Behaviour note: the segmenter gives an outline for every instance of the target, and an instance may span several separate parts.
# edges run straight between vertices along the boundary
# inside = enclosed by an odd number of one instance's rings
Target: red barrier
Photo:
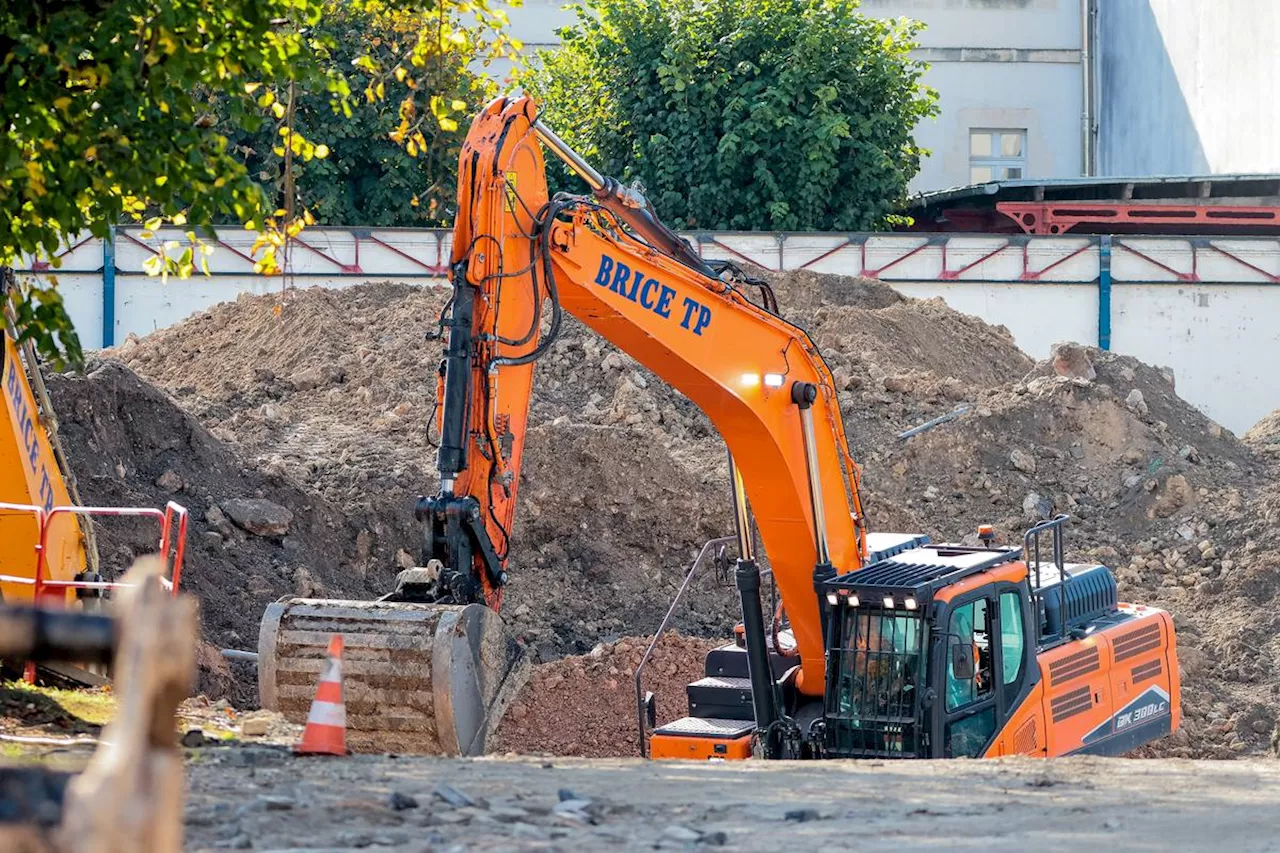
[[[158,553],[166,563],[168,577],[161,577],[162,583],[175,597],[178,593],[184,557],[189,513],[185,507],[171,501],[162,509],[134,507],[89,507],[59,506],[46,511],[43,507],[0,502],[0,511],[28,512],[35,516],[40,531],[36,544],[36,566],[34,576],[30,578],[10,575],[0,575],[0,582],[33,586],[33,600],[38,604],[44,597],[49,603],[64,601],[66,589],[113,590],[133,585],[120,582],[46,579],[48,537],[54,521],[59,515],[154,518],[160,525]],[[35,683],[35,664],[28,663],[23,676],[28,683]]]

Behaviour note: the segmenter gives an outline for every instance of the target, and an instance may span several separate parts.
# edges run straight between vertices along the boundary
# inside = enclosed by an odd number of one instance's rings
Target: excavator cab
[[[1025,641],[1032,605],[1019,550],[940,545],[914,549],[828,583],[829,653],[824,752],[840,757],[976,757],[1022,699],[1034,664],[1034,644]]]
[[[1174,730],[1180,715],[1172,621],[1164,611],[1118,602],[1115,580],[1106,566],[1063,562],[1061,541],[1064,516],[1031,529],[1025,548],[928,545],[897,554],[825,583],[828,665],[820,750],[827,757],[904,758],[982,757],[1017,753],[1042,756],[1074,753],[1119,754]],[[1039,560],[1038,533],[1053,534],[1053,558]]]

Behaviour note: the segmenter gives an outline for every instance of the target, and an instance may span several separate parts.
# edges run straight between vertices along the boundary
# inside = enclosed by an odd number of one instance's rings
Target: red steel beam
[[[1054,235],[1066,233],[1080,224],[1139,226],[1157,232],[1171,226],[1206,225],[1216,227],[1273,227],[1280,231],[1280,207],[1183,204],[1154,204],[1139,202],[997,202],[996,209],[1014,221],[1025,233],[1039,235]]]

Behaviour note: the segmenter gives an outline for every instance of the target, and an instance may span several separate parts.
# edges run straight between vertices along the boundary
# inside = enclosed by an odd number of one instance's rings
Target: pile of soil
[[[1168,608],[1179,624],[1186,717],[1184,731],[1154,749],[1162,754],[1225,756],[1262,751],[1275,716],[1280,641],[1271,619],[1280,580],[1275,456],[1259,451],[1266,435],[1241,442],[1178,397],[1169,372],[1099,350],[1063,347],[1057,358],[1037,364],[1018,349],[1007,331],[954,311],[939,300],[910,300],[877,282],[803,273],[774,279],[783,313],[808,331],[832,368],[852,449],[865,468],[866,503],[873,529],[921,531],[941,540],[971,539],[978,523],[994,523],[1004,541],[1017,542],[1027,525],[1060,512],[1072,514],[1068,558],[1100,561],[1116,569],[1123,598]],[[299,290],[225,303],[110,353],[174,396],[182,410],[207,427],[206,439],[239,464],[242,481],[203,481],[199,456],[183,478],[205,509],[232,496],[261,494],[305,519],[337,517],[313,547],[301,523],[291,556],[283,541],[249,537],[234,544],[283,575],[302,566],[329,593],[380,594],[417,546],[412,500],[435,489],[434,452],[427,435],[439,345],[422,340],[433,329],[446,292],[387,283],[336,290]],[[504,617],[546,663],[623,637],[653,632],[700,544],[731,529],[723,445],[708,420],[684,398],[581,325],[570,319],[538,369]],[[687,634],[724,637],[736,616],[735,592],[709,572],[695,583],[675,624]],[[599,695],[569,691],[556,710],[567,717],[601,718]],[[239,614],[210,617],[230,625],[256,621],[264,595],[232,600]],[[115,474],[154,498],[167,461],[135,477]],[[964,414],[905,441],[897,434],[960,407]],[[686,675],[667,688],[679,711]],[[233,565],[215,573],[233,579],[256,571]],[[173,406],[159,393],[147,406]],[[195,539],[218,529],[198,524]]]
[[[585,757],[638,756],[638,722],[633,674],[652,638],[648,637],[632,637],[594,647],[587,655],[572,656],[538,666],[527,684],[509,709],[496,734],[493,752]],[[686,685],[703,677],[703,657],[723,642],[671,633],[664,634],[645,667],[643,689],[655,693],[656,722],[658,726],[687,715]]]
[[[258,470],[173,402],[171,398],[121,364],[111,360],[90,363],[83,377],[50,375],[47,380],[71,466],[78,476],[82,499],[90,506],[164,506],[170,499],[186,506],[192,514],[181,586],[199,599],[203,642],[198,655],[200,671],[199,689],[216,698],[231,693],[241,704],[256,701],[256,685],[250,672],[235,680],[217,648],[256,649],[259,619],[266,605],[285,594],[367,598],[378,589],[366,582],[357,546],[358,527],[344,511],[277,472]],[[99,519],[95,524],[102,570],[108,579],[118,578],[137,556],[156,551],[160,527],[148,519]],[[284,527],[260,536],[231,521],[222,507],[245,501],[266,501],[291,515]]]
[[[337,290],[294,290],[262,297],[245,296],[108,352],[174,395],[179,404],[258,469],[299,485],[341,509],[359,553],[359,573],[378,595],[392,589],[395,572],[416,556],[421,533],[411,511],[418,496],[436,491],[435,452],[426,428],[434,404],[439,344],[426,341],[448,296],[444,290],[388,283]],[[512,629],[544,659],[588,651],[602,640],[655,630],[701,544],[731,528],[723,448],[713,453],[718,469],[706,473],[652,447],[704,439],[720,443],[709,423],[692,405],[569,318],[553,350],[540,363],[527,447],[504,614]],[[736,609],[732,590],[707,573],[695,586],[674,625],[691,633],[723,631]]]
[[[1245,442],[1258,451],[1267,454],[1280,455],[1280,408],[1261,419],[1242,436]]]

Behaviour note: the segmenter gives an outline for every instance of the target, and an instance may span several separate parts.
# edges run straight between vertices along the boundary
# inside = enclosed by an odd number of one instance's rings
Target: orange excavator
[[[452,297],[440,319],[447,340],[439,379],[439,490],[416,507],[425,528],[422,567],[403,572],[395,592],[378,602],[282,601],[267,611],[260,639],[260,683],[264,704],[303,717],[329,631],[347,634],[348,726],[381,747],[477,754],[518,677],[518,652],[502,634],[500,620],[535,363],[557,337],[566,310],[689,398],[714,422],[729,449],[737,546],[735,579],[743,616],[735,640],[707,655],[706,678],[688,686],[690,715],[654,729],[647,745],[654,758],[943,757],[1123,752],[1176,729],[1181,716],[1173,623],[1165,611],[1121,602],[1107,567],[1064,562],[1063,516],[1028,530],[1021,547],[1000,547],[986,530],[978,546],[930,544],[926,536],[868,532],[859,497],[860,471],[849,452],[833,378],[808,334],[782,317],[769,287],[728,264],[705,260],[660,221],[639,186],[625,187],[597,172],[538,119],[536,103],[524,97],[496,99],[474,121],[462,152],[451,270]],[[754,532],[759,533],[790,627],[766,626]],[[543,149],[559,158],[590,187],[590,195],[548,195]]]

